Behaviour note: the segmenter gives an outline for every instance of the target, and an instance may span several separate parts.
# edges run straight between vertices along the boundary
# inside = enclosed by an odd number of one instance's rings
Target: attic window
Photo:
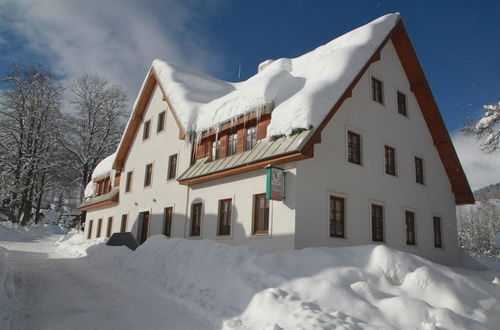
[[[163,111],[158,114],[157,131],[157,133],[162,132],[165,128],[165,123],[166,113],[167,112]]]
[[[144,123],[143,136],[143,140],[145,140],[149,138],[150,136],[150,132],[151,120],[149,120]]]
[[[377,102],[381,104],[384,104],[383,90],[383,82],[373,77],[371,78],[372,86],[372,100]]]
[[[239,134],[235,133],[229,135],[227,141],[227,155],[229,156],[235,154],[236,154],[237,151],[238,135]]]
[[[398,91],[397,94],[397,99],[398,113],[404,116],[407,116],[407,106],[406,95]]]
[[[246,128],[245,135],[245,150],[249,150],[253,148],[255,146],[257,138],[256,133],[256,127],[254,126],[247,129]]]

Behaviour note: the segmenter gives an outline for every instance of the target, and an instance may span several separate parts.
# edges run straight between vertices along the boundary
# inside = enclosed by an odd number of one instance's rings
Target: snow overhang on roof
[[[92,180],[98,180],[107,176],[110,175],[112,171],[112,167],[116,157],[116,152],[103,159],[98,165],[97,165],[92,174]]]

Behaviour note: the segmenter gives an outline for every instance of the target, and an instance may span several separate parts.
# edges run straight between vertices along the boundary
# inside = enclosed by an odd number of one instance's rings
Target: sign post
[[[266,199],[271,200],[276,200],[281,201],[285,199],[285,178],[286,174],[282,168],[275,167],[268,165],[266,168]]]

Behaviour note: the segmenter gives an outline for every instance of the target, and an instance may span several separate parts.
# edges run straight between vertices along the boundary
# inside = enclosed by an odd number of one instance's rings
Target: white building
[[[298,58],[263,62],[256,75],[244,82],[230,83],[205,76],[191,70],[156,60],[147,75],[116,153],[101,163],[92,178],[98,189],[88,188],[88,198],[79,208],[87,211],[86,233],[89,239],[121,231],[130,231],[141,241],[154,234],[193,239],[211,239],[230,245],[247,245],[268,252],[316,246],[342,246],[366,244],[383,244],[420,255],[445,264],[455,264],[457,241],[455,205],[474,202],[469,185],[399,14],[390,14],[352,31]],[[266,200],[266,169],[267,165],[278,166],[285,171],[285,200]]]

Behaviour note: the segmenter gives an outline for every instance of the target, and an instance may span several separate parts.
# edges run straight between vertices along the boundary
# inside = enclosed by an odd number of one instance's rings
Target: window
[[[125,192],[129,192],[131,191],[132,181],[132,171],[131,171],[127,172],[126,180],[125,191]]]
[[[191,223],[190,236],[194,237],[196,236],[200,236],[201,230],[201,219],[202,203],[194,203],[193,205],[192,203],[191,218]]]
[[[227,154],[228,156],[236,154],[237,150],[237,145],[238,137],[237,133],[235,133],[229,135],[227,141]]]
[[[145,140],[149,138],[150,136],[150,132],[151,120],[149,120],[144,123],[143,134],[143,140]]]
[[[441,218],[439,217],[433,217],[434,238],[434,247],[438,248],[442,248],[443,247],[442,243],[441,226]]]
[[[102,219],[101,217],[100,219],[98,219],[97,229],[96,238],[99,238],[101,235]]]
[[[345,237],[345,199],[340,197],[330,196],[330,237]]]
[[[422,184],[424,184],[424,174],[423,163],[423,159],[418,157],[415,157],[415,174],[416,182]]]
[[[383,85],[382,81],[372,77],[371,82],[372,80],[372,100],[377,102],[381,104],[384,104],[383,90]]]
[[[163,234],[168,237],[172,236],[171,235],[171,231],[173,215],[173,207],[168,207],[164,209],[164,221]]]
[[[157,131],[157,133],[162,132],[165,128],[165,123],[166,113],[167,112],[163,111],[158,114]]]
[[[406,95],[398,91],[397,94],[397,101],[398,113],[404,116],[407,116],[407,106]]]
[[[87,239],[90,239],[92,234],[93,220],[90,220],[89,223],[87,234]]]
[[[249,150],[253,148],[255,146],[256,142],[256,128],[255,126],[253,127],[247,128],[245,132],[245,150]]]
[[[220,151],[221,141],[218,139],[212,143],[212,160],[216,160],[220,158]]]
[[[372,241],[376,241],[383,242],[384,240],[384,227],[383,229],[384,223],[384,211],[383,206],[374,204],[373,203],[371,207],[372,213]]]
[[[168,172],[167,176],[167,180],[175,179],[176,175],[176,168],[177,158],[177,154],[176,154],[169,156]]]
[[[264,234],[269,234],[269,207],[266,198],[265,194],[254,195],[254,203],[253,226],[253,235]]]
[[[348,160],[349,162],[361,165],[361,136],[358,134],[348,131],[348,146],[347,144],[348,152]]]
[[[416,244],[415,231],[415,213],[410,211],[405,211],[405,218],[406,238],[406,244],[409,245],[414,245]]]
[[[128,216],[127,214],[123,214],[121,218],[120,232],[122,232],[122,233],[127,231],[127,226]]]
[[[109,237],[111,236],[112,230],[113,217],[108,217],[107,228],[106,233],[106,237],[110,238]]]
[[[147,187],[151,185],[152,179],[152,170],[153,164],[147,164],[146,167],[145,172],[144,183],[144,187]]]
[[[396,168],[395,153],[395,149],[391,147],[386,145],[385,148],[385,173],[395,176],[396,174]]]
[[[219,203],[219,212],[218,231],[218,235],[222,236],[223,235],[230,235],[231,223],[231,214],[232,200],[230,199],[226,199],[224,200],[220,200]]]

